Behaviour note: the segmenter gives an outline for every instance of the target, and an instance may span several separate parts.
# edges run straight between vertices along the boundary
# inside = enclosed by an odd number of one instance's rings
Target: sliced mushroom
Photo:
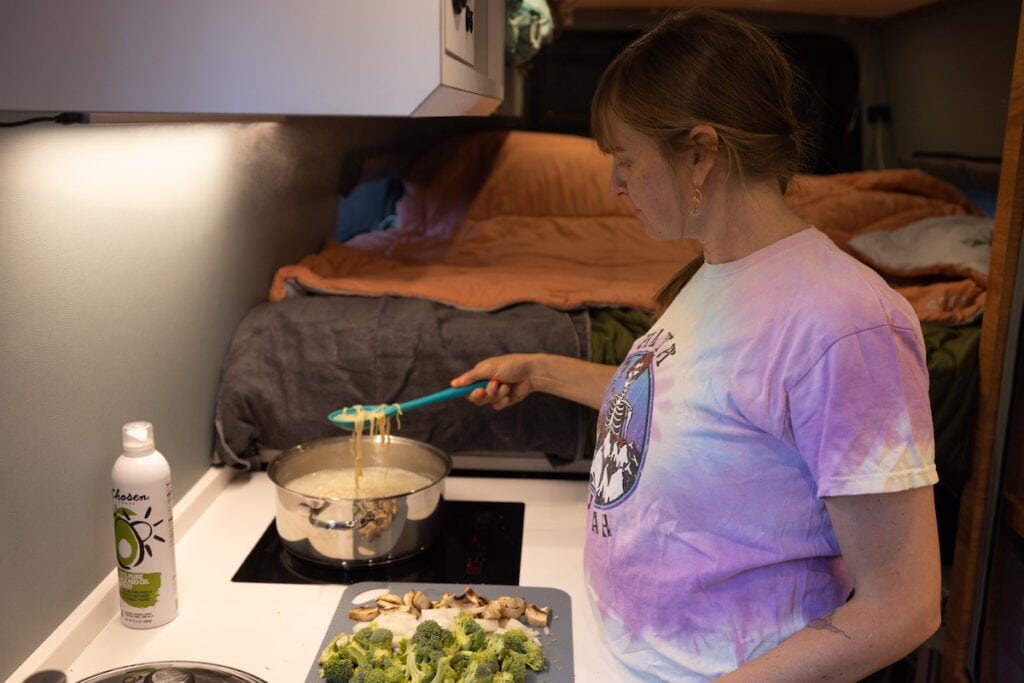
[[[502,596],[493,601],[467,587],[464,593],[455,595],[445,592],[438,601],[432,601],[421,591],[410,588],[401,596],[388,592],[376,597],[376,606],[362,606],[353,608],[348,614],[351,619],[362,622],[371,621],[382,613],[408,613],[419,619],[422,610],[444,608],[458,608],[461,612],[473,615],[482,624],[487,624],[491,629],[505,626],[511,618],[518,620],[523,616],[529,626],[543,628],[548,626],[550,618],[550,607],[526,603],[524,598],[519,596]]]
[[[423,594],[414,589],[408,589],[402,597],[402,604],[398,609],[401,611],[407,611],[413,614],[418,618],[421,614],[421,609],[417,604],[417,593]],[[429,608],[429,600],[427,605]]]
[[[532,626],[537,627],[547,627],[550,614],[550,607],[539,607],[532,603],[526,606],[525,613],[527,623]]]
[[[471,598],[465,594],[460,594],[451,598],[451,606],[456,607],[461,610],[459,611],[473,613],[479,606],[479,602]]]
[[[392,610],[398,608],[404,604],[402,597],[391,593],[384,593],[376,598],[376,604],[383,610]]]
[[[406,604],[404,602],[386,611],[389,614],[394,614],[409,613],[418,619],[421,615],[421,610],[412,604]]]
[[[376,606],[368,605],[355,607],[349,610],[348,617],[354,621],[366,622],[374,619],[379,615],[380,609]]]
[[[430,609],[433,605],[428,597],[420,591],[412,591],[411,601],[414,606],[421,610],[426,609]]]
[[[433,605],[434,608],[446,608],[455,606],[454,603],[454,596],[453,596],[447,592],[444,592],[439,600],[434,602]]]
[[[518,619],[525,612],[526,604],[524,598],[518,597],[503,596],[494,601],[499,605],[501,616],[507,618],[514,618]]]
[[[485,619],[500,619],[503,617],[501,605],[496,601],[482,606],[482,610],[479,614],[479,617]]]

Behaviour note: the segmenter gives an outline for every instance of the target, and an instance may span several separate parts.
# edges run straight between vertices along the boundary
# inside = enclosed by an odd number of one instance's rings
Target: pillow
[[[397,223],[405,229],[418,233],[429,232],[439,226],[459,222],[483,183],[506,138],[507,131],[486,131],[456,137],[437,144],[413,164],[403,177],[405,194],[396,206]]]
[[[346,242],[351,247],[368,252],[390,254],[400,250],[407,243],[415,243],[422,248],[429,240],[441,245],[448,241],[463,222],[466,212],[483,183],[503,144],[507,131],[499,130],[466,134],[449,138],[435,145],[415,161],[402,177],[403,195],[396,203],[393,227],[385,231],[365,232],[354,236]],[[429,258],[430,254],[423,252],[420,257]]]
[[[930,217],[916,221],[898,229],[869,232],[850,239],[849,245],[855,252],[870,264],[888,273],[909,276],[931,273],[936,274],[975,273],[987,278],[994,220],[987,217],[964,215]]]
[[[530,131],[510,131],[502,146],[487,178],[470,208],[466,217],[479,220],[501,215],[587,217],[621,215],[636,216],[627,199],[611,196],[610,189],[612,159],[600,151],[593,139],[580,136]]]

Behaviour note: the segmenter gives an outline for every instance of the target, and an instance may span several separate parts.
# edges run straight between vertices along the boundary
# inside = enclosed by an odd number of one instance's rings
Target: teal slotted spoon
[[[482,380],[463,387],[453,387],[425,396],[402,403],[396,404],[381,404],[374,406],[361,406],[364,412],[371,413],[383,410],[385,417],[389,418],[399,413],[404,414],[410,410],[445,400],[467,395],[477,388],[487,387],[488,380]],[[330,413],[328,417],[329,421],[339,428],[350,431],[354,429],[354,419],[358,411],[353,407],[346,407]]]

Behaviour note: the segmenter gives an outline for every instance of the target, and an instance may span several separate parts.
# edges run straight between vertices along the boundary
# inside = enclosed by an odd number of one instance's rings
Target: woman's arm
[[[829,497],[826,502],[847,568],[854,579],[855,594],[847,603],[816,620],[771,651],[720,679],[721,683],[827,681],[858,681],[909,654],[937,630],[940,624],[941,573],[933,495],[931,486],[893,493]]]
[[[599,408],[605,390],[616,368],[610,365],[604,365],[564,356],[545,354],[509,354],[485,359],[466,372],[451,381],[453,387],[464,386],[480,379],[488,379],[492,382],[484,389],[477,389],[468,396],[470,401],[479,405],[491,405],[496,409],[501,409],[517,403],[535,391],[555,395],[595,409]]]

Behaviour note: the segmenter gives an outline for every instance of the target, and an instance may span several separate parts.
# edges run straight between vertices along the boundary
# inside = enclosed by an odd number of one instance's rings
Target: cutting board
[[[541,633],[540,638],[545,657],[548,662],[548,669],[540,672],[528,672],[526,683],[568,683],[574,681],[573,666],[573,645],[570,596],[563,591],[555,588],[501,585],[493,584],[450,584],[419,582],[412,583],[396,582],[361,582],[347,587],[319,647],[313,655],[313,661],[305,683],[322,683],[319,673],[318,657],[331,640],[340,632],[351,632],[356,623],[347,616],[352,607],[369,603],[384,589],[401,596],[411,588],[419,590],[432,600],[437,600],[446,592],[456,595],[463,593],[468,586],[487,599],[496,599],[504,595],[523,597],[527,603],[550,607],[549,634]]]

